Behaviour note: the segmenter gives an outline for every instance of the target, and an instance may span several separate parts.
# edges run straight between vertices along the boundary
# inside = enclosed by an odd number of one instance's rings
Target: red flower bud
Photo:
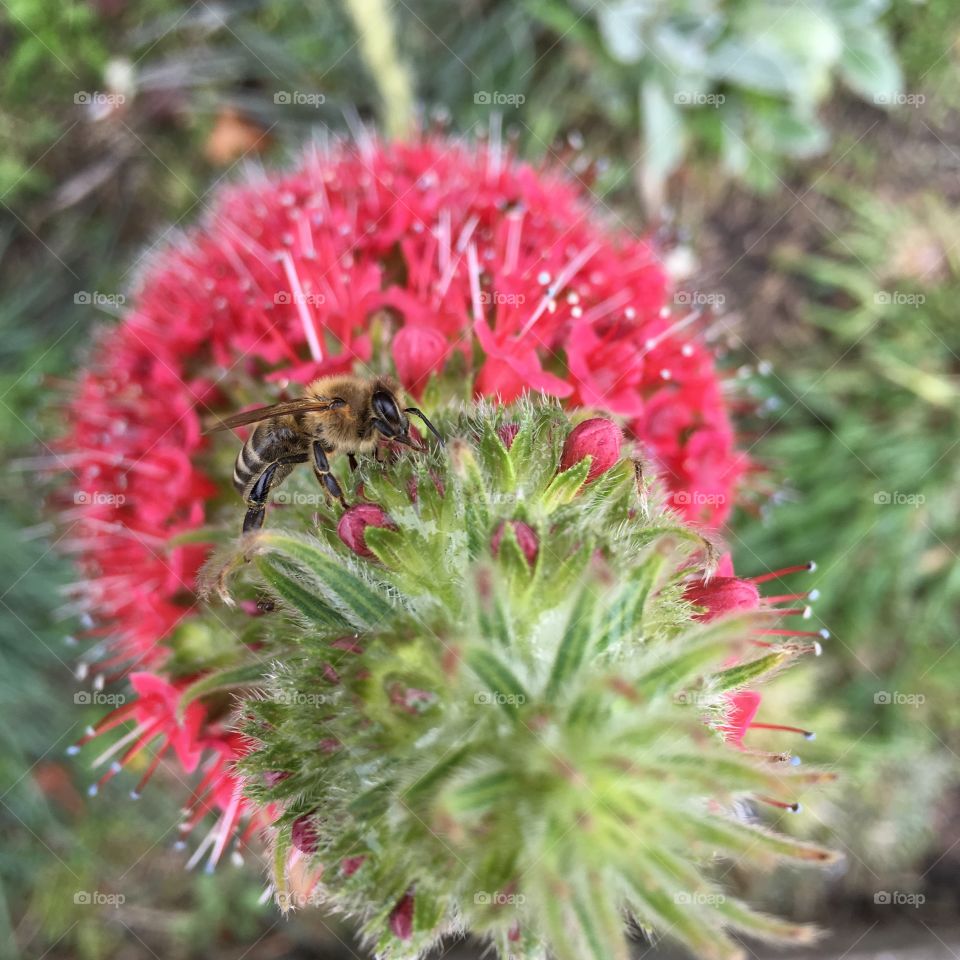
[[[366,545],[364,537],[367,527],[397,529],[386,513],[376,504],[361,503],[348,508],[341,517],[337,529],[338,535],[345,544],[358,555],[369,558],[376,557]]]
[[[501,440],[509,451],[515,438],[519,430],[519,425],[515,423],[507,423],[498,428],[498,434]]]
[[[348,877],[352,875],[362,866],[366,859],[364,855],[342,858],[340,865],[343,874]]]
[[[538,555],[539,545],[539,539],[533,528],[521,521],[509,521],[512,527],[517,540],[530,566],[534,566]],[[501,522],[491,538],[491,546],[493,554],[497,557],[505,529],[505,522]]]
[[[448,340],[437,330],[427,326],[411,325],[402,327],[395,335],[392,342],[392,352],[398,375],[404,386],[418,397],[431,374],[439,371],[445,362],[448,349]]]
[[[560,464],[561,470],[566,470],[577,464],[586,456],[593,456],[586,482],[591,482],[618,462],[620,458],[622,432],[616,424],[606,418],[594,418],[578,424],[571,432],[564,445]]]
[[[686,599],[695,604],[705,608],[705,612],[697,615],[696,619],[705,622],[739,610],[754,610],[759,607],[760,599],[759,590],[755,584],[747,580],[731,576],[727,577],[720,576],[706,581],[697,581],[687,586],[684,594]]]
[[[291,840],[294,846],[301,852],[309,855],[314,853],[318,848],[319,840],[313,821],[314,813],[302,815],[292,823]]]
[[[267,787],[271,788],[286,779],[291,775],[289,771],[272,770],[264,772],[263,777],[264,782]]]
[[[409,940],[413,935],[414,895],[408,891],[396,904],[389,918],[389,926],[394,935],[401,940]]]

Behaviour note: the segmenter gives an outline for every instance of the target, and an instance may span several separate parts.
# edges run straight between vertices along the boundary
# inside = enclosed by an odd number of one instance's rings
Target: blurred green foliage
[[[805,691],[795,706],[804,723],[826,733],[811,754],[825,760],[835,751],[842,777],[839,793],[824,815],[851,856],[851,881],[873,891],[891,870],[914,871],[938,849],[944,791],[960,782],[960,713],[954,693],[960,680],[956,628],[960,605],[960,459],[960,336],[955,319],[960,288],[960,259],[955,248],[960,219],[935,196],[923,192],[894,203],[868,189],[834,178],[820,184],[821,191],[836,202],[846,222],[821,253],[785,256],[780,267],[804,278],[811,300],[806,315],[819,333],[807,350],[776,367],[776,373],[751,385],[766,415],[757,449],[785,489],[764,511],[764,522],[739,525],[737,555],[746,569],[778,564],[785,557],[816,560],[820,566],[811,581],[823,591],[815,612],[831,632],[815,689]]]

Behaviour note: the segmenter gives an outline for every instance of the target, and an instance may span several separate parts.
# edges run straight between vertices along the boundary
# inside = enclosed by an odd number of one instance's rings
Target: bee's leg
[[[358,466],[358,462],[356,458],[353,454],[348,454],[348,461],[350,468],[351,472],[355,472]]]
[[[275,461],[265,468],[254,484],[247,499],[248,509],[243,522],[243,534],[260,528],[264,522],[266,501],[269,494],[271,484],[278,465]]]
[[[348,507],[339,483],[330,471],[330,466],[325,452],[320,442],[316,440],[312,445],[315,473],[319,481],[333,497],[339,500],[344,509]]]
[[[266,503],[278,468],[282,466],[288,467],[279,479],[283,480],[290,469],[288,465],[306,462],[308,458],[306,454],[297,454],[281,458],[269,464],[259,476],[251,489],[247,499],[248,509],[243,524],[243,533],[261,528],[264,523]]]

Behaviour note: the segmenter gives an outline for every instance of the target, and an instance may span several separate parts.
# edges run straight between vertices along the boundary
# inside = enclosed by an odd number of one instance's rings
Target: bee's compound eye
[[[373,396],[372,401],[372,405],[374,410],[377,415],[391,425],[400,425],[402,421],[401,415],[397,404],[392,395],[384,391],[376,391]]]

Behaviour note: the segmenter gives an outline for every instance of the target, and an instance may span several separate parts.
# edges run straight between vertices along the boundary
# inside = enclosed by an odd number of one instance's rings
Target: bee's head
[[[410,425],[409,419],[401,409],[393,392],[383,387],[377,387],[372,394],[371,404],[375,420],[374,424],[380,433],[393,440],[404,445],[419,448],[417,444],[412,440],[409,433]]]

